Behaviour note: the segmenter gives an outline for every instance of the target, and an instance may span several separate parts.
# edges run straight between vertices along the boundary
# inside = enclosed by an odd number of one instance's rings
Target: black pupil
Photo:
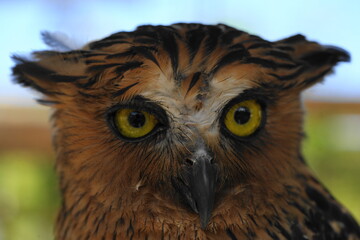
[[[144,114],[142,112],[136,111],[134,111],[129,114],[128,119],[129,122],[132,127],[139,128],[144,126],[146,120]]]
[[[235,111],[234,116],[234,120],[239,124],[244,124],[248,122],[251,116],[251,113],[249,109],[245,107],[240,107]]]

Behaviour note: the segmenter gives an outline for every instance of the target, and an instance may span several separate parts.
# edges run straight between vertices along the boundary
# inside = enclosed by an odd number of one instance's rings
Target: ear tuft
[[[339,62],[350,62],[351,58],[349,53],[343,49],[333,46],[324,46],[320,49],[316,51],[311,52],[301,57],[301,60],[305,62],[309,65],[314,67],[326,65],[335,65]]]
[[[24,58],[16,55],[12,56],[12,58],[16,64],[12,69],[14,82],[33,89],[47,96],[58,97],[62,95],[69,95],[76,91],[76,85],[78,81],[88,78],[86,71],[86,65],[82,59],[81,51],[72,51],[63,53],[54,51],[43,51],[41,52],[34,52],[31,59]]]
[[[13,81],[25,87],[28,87],[32,88],[37,91],[46,94],[50,93],[45,89],[32,80],[27,75],[28,72],[32,72],[32,76],[42,76],[47,73],[46,69],[41,68],[41,67],[33,62],[19,56],[15,55],[12,58],[16,64],[12,69],[13,77],[14,75]]]
[[[280,79],[291,79],[291,81],[287,81],[286,87],[298,88],[300,90],[305,89],[323,80],[326,75],[333,72],[333,68],[340,62],[350,62],[350,54],[346,51],[338,47],[322,45],[313,41],[309,41],[302,35],[299,34],[276,42],[280,48],[286,47],[290,50],[291,59],[295,65],[301,66],[300,70],[295,70],[295,73],[291,68],[288,72],[284,71],[275,75]]]

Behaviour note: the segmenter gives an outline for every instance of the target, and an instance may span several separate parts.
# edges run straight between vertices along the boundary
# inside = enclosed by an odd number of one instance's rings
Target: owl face
[[[216,213],[226,201],[231,201],[228,196],[241,193],[244,202],[251,199],[252,193],[276,191],[277,184],[292,175],[301,164],[300,143],[302,136],[302,114],[300,96],[302,90],[321,80],[337,62],[347,60],[348,56],[344,51],[330,47],[324,47],[299,35],[276,42],[270,42],[224,25],[215,26],[178,24],[170,27],[158,26],[143,26],[132,32],[121,32],[87,45],[81,50],[62,52],[38,52],[34,54],[35,62],[17,58],[19,64],[13,69],[18,81],[41,92],[44,96],[42,102],[51,105],[55,110],[53,117],[55,135],[54,142],[57,152],[57,169],[61,177],[64,195],[77,191],[94,197],[102,204],[118,207],[129,206],[153,213],[179,211],[190,219],[199,214],[201,227],[206,227],[212,213]],[[143,204],[157,206],[144,210]]]

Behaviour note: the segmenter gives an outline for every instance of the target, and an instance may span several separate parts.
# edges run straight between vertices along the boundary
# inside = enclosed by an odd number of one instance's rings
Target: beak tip
[[[208,223],[202,222],[201,224],[201,228],[202,230],[206,230],[207,224]]]
[[[192,166],[185,166],[181,175],[180,176],[179,181],[175,181],[175,188],[179,189],[185,199],[188,206],[190,206],[194,213],[197,213],[200,218],[200,226],[202,230],[205,230],[207,227],[211,218],[212,212],[214,205],[215,195],[215,191],[217,179],[217,171],[218,173],[217,165],[212,163],[212,158],[208,156],[198,156]]]
[[[211,218],[211,211],[210,213],[200,214],[199,213],[200,217],[200,221],[201,229],[204,230],[206,229]]]

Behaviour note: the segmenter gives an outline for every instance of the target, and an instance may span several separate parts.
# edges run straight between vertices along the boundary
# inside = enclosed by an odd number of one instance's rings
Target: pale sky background
[[[349,101],[360,100],[360,0],[274,0],[270,1],[262,0],[224,0],[220,1],[210,0],[185,0],[179,1],[161,0],[34,0],[0,0],[0,54],[1,58],[0,67],[0,104],[33,105],[35,94],[29,90],[13,84],[10,76],[13,63],[10,58],[10,54],[27,54],[32,51],[49,49],[41,41],[40,32],[45,30],[66,33],[78,47],[91,40],[102,38],[114,32],[121,31],[130,31],[143,24],[169,24],[179,22],[195,22],[209,24],[224,23],[260,36],[269,40],[276,40],[300,33],[305,35],[308,39],[317,41],[323,44],[339,46],[350,52],[352,57],[352,63],[343,63],[338,66],[335,74],[327,77],[325,83],[312,89],[308,93],[308,97],[318,99]]]

